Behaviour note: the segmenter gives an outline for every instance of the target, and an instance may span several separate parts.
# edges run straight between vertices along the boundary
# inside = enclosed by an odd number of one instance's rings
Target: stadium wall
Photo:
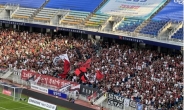
[[[72,110],[93,110],[93,109],[79,105],[78,105],[74,103],[73,103],[60,99],[47,95],[36,92],[31,90],[25,89],[23,89],[22,94],[26,95],[30,97],[32,97],[36,99],[40,100],[53,104],[63,107],[65,107]]]

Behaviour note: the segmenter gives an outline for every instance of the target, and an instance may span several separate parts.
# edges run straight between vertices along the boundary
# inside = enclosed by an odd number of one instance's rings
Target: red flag
[[[74,73],[75,73],[76,76],[79,76],[81,72],[79,69],[76,69]]]
[[[85,82],[87,81],[84,75],[81,77],[81,79],[84,83]]]
[[[91,61],[91,57],[90,59],[88,59],[85,63],[81,64],[81,68],[82,67],[90,68]]]
[[[70,65],[69,61],[65,59],[64,62],[65,60],[64,65],[64,73],[67,74],[70,70]]]
[[[70,65],[69,61],[65,59],[64,62],[64,72],[61,74],[58,75],[62,78],[66,78],[67,75],[70,70]]]
[[[99,80],[103,79],[104,76],[103,75],[100,71],[97,71],[96,75],[96,79]]]
[[[81,67],[79,68],[81,72],[87,72],[87,71],[86,67]]]

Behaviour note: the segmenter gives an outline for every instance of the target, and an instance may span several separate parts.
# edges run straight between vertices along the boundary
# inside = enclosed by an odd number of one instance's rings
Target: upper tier
[[[0,0],[0,4],[3,4],[4,5],[8,3],[9,4],[18,4],[22,7],[33,8],[38,8],[42,6],[42,4],[46,1],[44,0]]]
[[[50,0],[50,1],[46,6],[46,8],[50,8],[63,9],[67,9],[71,10],[82,11],[93,12],[102,1],[103,0],[71,0],[73,1],[69,0]]]
[[[172,20],[183,21],[183,4],[182,4],[178,2],[173,2],[177,0],[171,0],[170,3],[168,3],[156,16],[152,19],[157,20],[161,20],[168,19]]]

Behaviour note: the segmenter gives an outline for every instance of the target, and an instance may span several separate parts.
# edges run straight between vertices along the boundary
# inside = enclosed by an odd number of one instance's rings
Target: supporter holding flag
[[[64,71],[64,72],[59,74],[58,76],[60,76],[62,78],[66,78],[67,75],[70,70],[70,64],[69,59],[67,54],[63,54],[59,56],[64,62],[64,69],[63,67]]]
[[[85,67],[89,69],[91,64],[91,58],[89,59],[84,63],[79,66],[81,67]]]
[[[96,79],[98,80],[102,80],[104,76],[99,70],[96,72]]]
[[[76,69],[74,73],[75,73],[76,76],[79,76],[81,72],[79,69]]]
[[[80,67],[79,69],[80,71],[86,73],[84,72],[88,72],[87,71],[86,67]]]
[[[67,54],[61,54],[63,55],[56,56],[53,60],[54,65],[57,65],[60,60],[63,60],[65,62],[66,59],[69,63],[69,59]]]
[[[87,78],[84,74],[81,78],[82,82],[87,82]]]

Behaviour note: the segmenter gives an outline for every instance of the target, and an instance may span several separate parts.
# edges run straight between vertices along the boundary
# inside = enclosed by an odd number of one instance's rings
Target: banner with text
[[[71,85],[67,85],[65,86],[60,89],[59,88],[59,92],[65,93],[70,91]]]
[[[108,105],[115,106],[115,107],[123,109],[124,107],[124,98],[121,96],[116,95],[114,94],[110,94],[109,92],[108,97]]]
[[[34,84],[31,84],[31,89],[33,89],[43,93],[48,93],[48,89]]]
[[[58,91],[53,91],[55,90],[48,89],[48,94],[60,97],[61,98],[67,99],[67,94],[62,93]]]
[[[89,87],[84,85],[80,85],[80,88],[79,93],[86,96],[89,96],[98,91],[98,89],[96,88]]]
[[[115,107],[123,109],[125,107],[129,107],[136,108],[137,107],[137,103],[133,100],[128,99],[121,96],[119,96],[115,94],[109,93],[108,96],[108,105],[115,106]]]
[[[137,105],[136,102],[131,100],[129,104],[130,107],[135,108],[136,108]]]
[[[131,17],[146,17],[152,14],[155,10],[159,9],[160,5],[161,7],[163,3],[164,4],[167,0],[108,0],[108,2],[96,13],[100,13],[114,15],[118,15],[119,17],[119,15]]]
[[[10,91],[3,89],[2,93],[6,95],[11,96],[11,91]]]
[[[28,102],[30,104],[43,108],[50,110],[56,110],[56,105],[48,103],[49,102],[45,102],[31,97],[29,97]]]
[[[58,79],[58,78],[46,75],[42,75],[35,72],[24,70],[22,70],[21,73],[21,79],[26,80],[32,79],[31,80],[36,82],[36,79],[38,84],[40,83],[52,86],[59,88],[61,88],[67,85],[71,85],[71,87],[74,86],[78,85],[78,83],[73,82],[60,79]]]
[[[21,71],[23,70],[19,69],[13,69],[13,74],[16,75],[21,76]]]

